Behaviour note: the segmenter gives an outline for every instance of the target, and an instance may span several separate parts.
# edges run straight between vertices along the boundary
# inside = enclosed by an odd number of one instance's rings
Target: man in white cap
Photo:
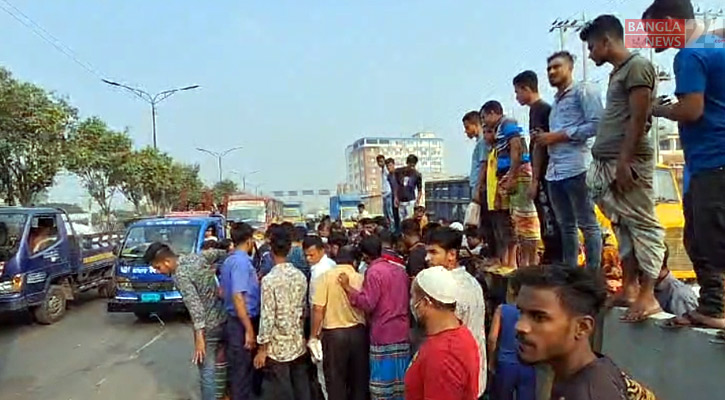
[[[405,400],[420,400],[432,398],[439,400],[474,400],[478,398],[479,388],[480,358],[477,344],[469,329],[462,325],[456,315],[456,299],[458,285],[450,271],[438,265],[421,271],[414,280],[411,290],[411,307],[413,315],[420,325],[424,326],[427,338],[414,358],[412,363],[405,376]]]

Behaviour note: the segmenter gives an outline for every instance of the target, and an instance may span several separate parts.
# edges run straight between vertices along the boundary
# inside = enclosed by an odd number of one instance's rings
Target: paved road
[[[191,329],[183,317],[165,321],[165,327],[157,322],[139,323],[132,314],[108,314],[105,310],[105,301],[90,294],[70,305],[67,315],[62,321],[50,326],[35,325],[28,321],[0,320],[0,400],[32,400],[141,399],[177,400],[198,399],[198,371],[190,362],[192,340]]]

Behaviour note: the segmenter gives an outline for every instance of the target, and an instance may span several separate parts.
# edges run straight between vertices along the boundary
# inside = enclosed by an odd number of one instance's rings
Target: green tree
[[[134,210],[137,215],[141,213],[141,204],[145,196],[144,187],[144,182],[152,176],[153,172],[151,168],[152,161],[150,159],[152,149],[148,148],[141,151],[133,151],[125,162],[122,167],[122,171],[119,183],[119,188],[124,197],[133,204]]]
[[[214,202],[218,204],[223,202],[224,198],[228,195],[238,192],[239,190],[237,183],[231,180],[228,179],[217,182],[212,188],[213,192]]]
[[[106,123],[97,117],[93,117],[83,121],[69,134],[65,148],[65,165],[67,169],[77,175],[91,196],[100,207],[102,216],[106,222],[110,221],[112,200],[123,179],[126,165],[132,153],[131,140],[125,132],[119,132],[111,130]]]
[[[64,138],[76,117],[76,111],[65,100],[57,98],[38,86],[14,79],[9,71],[0,66],[0,191],[4,194],[7,204],[31,205],[36,194],[40,194],[52,185],[54,178],[62,166],[62,152]]]

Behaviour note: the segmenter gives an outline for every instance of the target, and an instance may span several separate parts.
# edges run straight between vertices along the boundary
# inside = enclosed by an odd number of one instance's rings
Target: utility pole
[[[152,123],[153,145],[154,149],[157,149],[156,121],[156,105],[179,91],[185,91],[195,89],[201,87],[198,85],[194,85],[162,91],[154,95],[140,89],[131,87],[120,83],[104,79],[102,79],[103,82],[109,85],[123,88],[129,91],[151,105]]]
[[[218,162],[219,182],[223,181],[222,159],[227,155],[233,151],[237,150],[242,149],[242,145],[237,147],[230,148],[222,152],[216,152],[201,148],[197,148],[198,151],[206,153],[212,156],[217,158]]]
[[[563,51],[565,47],[565,34],[568,30],[572,30],[578,32],[586,25],[586,18],[583,12],[580,19],[571,19],[561,20],[557,18],[551,25],[549,32],[550,33],[557,30],[559,34],[559,50]],[[587,82],[587,46],[585,42],[582,42],[582,50],[581,57],[582,65],[583,81]]]

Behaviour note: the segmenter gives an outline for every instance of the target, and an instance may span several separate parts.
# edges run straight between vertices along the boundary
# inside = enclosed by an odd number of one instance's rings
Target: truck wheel
[[[115,285],[112,280],[106,284],[99,286],[98,291],[100,297],[105,298],[111,298],[115,297]]]
[[[44,302],[34,310],[34,315],[38,323],[47,325],[52,324],[60,320],[64,316],[66,309],[66,299],[64,291],[62,287],[58,285],[51,285],[46,295]]]

